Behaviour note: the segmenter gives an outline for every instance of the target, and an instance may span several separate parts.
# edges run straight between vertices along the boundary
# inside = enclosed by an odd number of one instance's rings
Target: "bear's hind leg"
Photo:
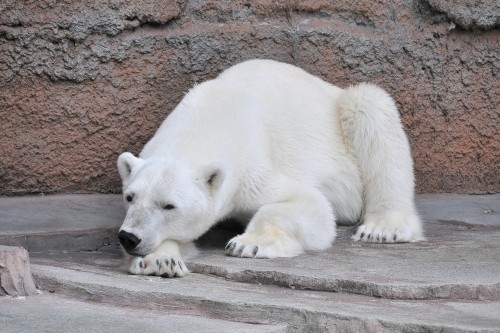
[[[295,256],[309,250],[322,250],[328,248],[334,240],[336,233],[335,218],[331,207],[327,200],[319,190],[312,188],[308,189],[301,186],[295,185],[288,188],[289,193],[273,203],[263,205],[250,221],[244,233],[231,239],[226,246],[226,253],[232,256],[258,258],[290,257]]]
[[[338,101],[337,105],[342,127],[343,135],[348,149],[358,162],[364,186],[364,195],[363,222],[352,239],[370,242],[410,242],[423,239],[422,227],[414,205],[414,185],[413,164],[409,144],[403,129],[395,103],[385,91],[375,86],[368,84],[360,84],[343,92]]]

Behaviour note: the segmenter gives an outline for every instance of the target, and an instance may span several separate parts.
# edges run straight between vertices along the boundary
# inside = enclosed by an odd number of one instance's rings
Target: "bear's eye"
[[[126,198],[127,203],[128,202],[132,202],[133,200],[133,196],[131,195],[127,195]]]
[[[165,204],[161,207],[166,210],[171,210],[175,208],[175,206],[171,204]]]

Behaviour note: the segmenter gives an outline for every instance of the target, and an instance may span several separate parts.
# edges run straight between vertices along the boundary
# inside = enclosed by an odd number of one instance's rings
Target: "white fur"
[[[172,241],[182,247],[199,237],[222,218],[250,216],[246,231],[229,242],[226,250],[229,255],[245,257],[274,257],[293,256],[308,250],[322,250],[328,248],[335,238],[335,222],[353,225],[361,219],[363,223],[353,237],[357,240],[376,242],[408,242],[422,239],[422,228],[414,206],[414,178],[410,148],[393,101],[385,91],[368,83],[342,90],[293,66],[269,60],[253,60],[231,67],[215,79],[195,86],[163,123],[138,157],[126,152],[118,158],[118,168],[123,181],[124,198],[134,196],[131,203],[125,201],[128,211],[121,229],[137,236],[141,241],[132,254],[145,257],[134,260],[128,271],[135,274],[161,274],[164,268],[149,270],[137,268],[140,260],[154,263],[156,258],[179,257],[189,254],[173,248]],[[162,209],[167,204],[175,205],[175,209]]]

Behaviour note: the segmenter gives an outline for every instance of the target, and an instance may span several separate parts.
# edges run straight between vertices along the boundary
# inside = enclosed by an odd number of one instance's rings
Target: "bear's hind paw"
[[[377,219],[379,220],[372,219],[368,219],[360,226],[352,237],[352,240],[375,243],[403,243],[420,241],[424,239],[420,222],[417,216],[397,219],[391,218]]]

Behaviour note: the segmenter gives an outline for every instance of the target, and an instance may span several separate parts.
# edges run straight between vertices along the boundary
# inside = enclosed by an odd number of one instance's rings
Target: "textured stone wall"
[[[186,0],[101,1],[3,0],[0,4],[0,194],[40,192],[115,192],[121,190],[115,163],[118,153],[128,150],[138,153],[160,123],[193,84],[213,77],[231,65],[250,58],[269,58],[295,64],[331,82],[343,87],[362,81],[374,82],[389,91],[396,99],[410,138],[415,159],[418,192],[500,193],[500,8],[497,0],[389,0],[383,1],[349,0],[328,1],[324,0],[287,1],[279,0],[214,1]]]

